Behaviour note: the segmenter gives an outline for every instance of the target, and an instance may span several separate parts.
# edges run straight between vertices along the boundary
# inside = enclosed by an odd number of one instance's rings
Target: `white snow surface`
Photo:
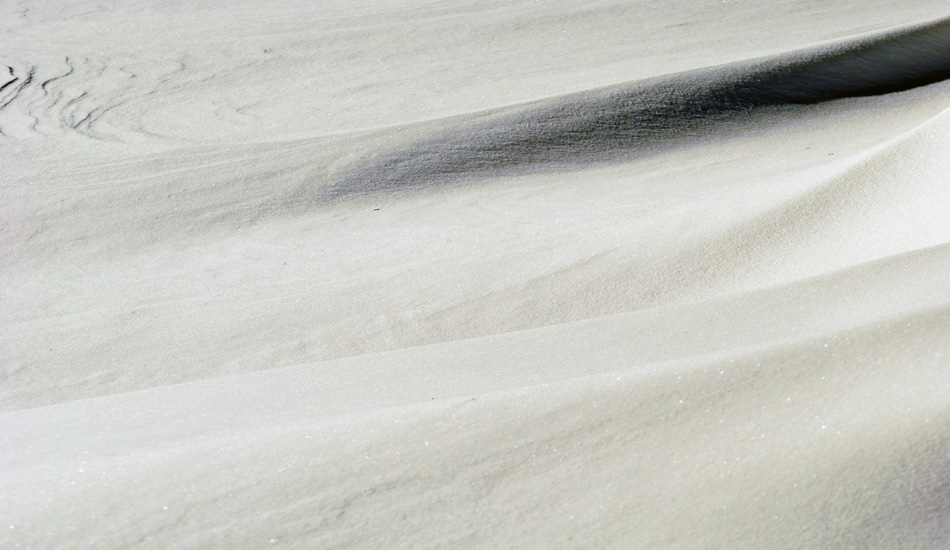
[[[649,549],[950,548],[950,4],[944,0],[651,0],[646,2],[550,0],[22,1],[0,5],[0,548],[636,548]]]

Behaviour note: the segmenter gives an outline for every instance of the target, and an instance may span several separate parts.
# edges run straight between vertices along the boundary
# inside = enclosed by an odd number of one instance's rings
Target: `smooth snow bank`
[[[946,540],[948,417],[946,354],[950,311],[944,306],[867,325],[703,359],[674,362],[650,372],[634,369],[517,390],[438,400],[403,408],[382,408],[330,419],[310,418],[305,407],[252,414],[265,393],[248,400],[236,417],[212,412],[227,410],[231,398],[222,387],[197,417],[178,413],[192,392],[166,393],[165,399],[93,400],[3,415],[4,434],[32,431],[33,451],[4,456],[7,469],[17,474],[6,493],[20,505],[9,514],[15,540],[38,546],[74,545],[77,532],[91,545],[161,547],[173,543],[196,547],[218,544],[339,547],[476,545],[489,546],[525,545],[647,547],[663,542],[671,546],[796,547],[802,545],[940,548]],[[498,361],[496,369],[523,367],[523,363]]]

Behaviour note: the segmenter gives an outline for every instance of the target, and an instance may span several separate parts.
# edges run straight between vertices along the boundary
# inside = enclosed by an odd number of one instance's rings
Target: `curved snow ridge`
[[[99,379],[65,380],[53,390],[40,384],[20,387],[18,393],[0,393],[0,413],[86,401],[69,407],[100,407],[93,401],[101,398],[115,406],[140,407],[150,422],[153,410],[164,408],[167,400],[185,399],[173,409],[185,417],[200,416],[202,410],[219,410],[224,417],[241,423],[247,414],[256,417],[271,409],[258,401],[265,394],[276,407],[302,406],[321,416],[337,416],[362,411],[506,390],[634,368],[650,370],[656,365],[679,361],[707,360],[743,349],[756,349],[858,326],[865,322],[868,309],[878,318],[897,318],[937,306],[950,308],[950,282],[939,276],[950,269],[950,244],[895,256],[779,286],[737,293],[701,302],[670,305],[611,314],[589,311],[591,317],[531,327],[510,322],[510,331],[348,357],[199,379],[195,373],[177,380],[117,380],[106,385]],[[492,357],[492,350],[507,350],[501,363]]]
[[[765,110],[902,91],[950,79],[950,17],[933,22],[774,57],[628,83],[449,120],[405,148],[394,149],[356,167],[328,191],[332,197],[404,190],[486,177],[500,173],[515,173],[589,163],[624,160],[680,144],[704,135],[746,123]]]
[[[740,220],[680,251],[664,271],[677,276],[676,284],[670,284],[670,291],[703,288],[715,293],[733,286],[745,288],[780,284],[950,242],[950,224],[945,216],[950,206],[950,191],[945,182],[950,166],[942,156],[945,144],[950,138],[950,113],[949,109],[917,127],[870,149],[843,160],[844,164],[802,192],[745,220]]]

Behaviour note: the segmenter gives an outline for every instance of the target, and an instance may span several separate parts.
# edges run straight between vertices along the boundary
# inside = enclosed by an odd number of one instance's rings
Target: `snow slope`
[[[430,0],[285,2],[82,2],[0,5],[0,161],[3,167],[0,234],[0,546],[15,548],[393,547],[840,548],[944,548],[950,546],[950,159],[950,5],[943,1],[572,2]]]

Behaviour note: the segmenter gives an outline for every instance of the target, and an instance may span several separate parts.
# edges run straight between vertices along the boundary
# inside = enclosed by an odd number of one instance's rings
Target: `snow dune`
[[[428,132],[422,139],[394,152],[361,163],[330,190],[335,195],[432,186],[433,182],[448,179],[487,177],[520,169],[540,169],[546,165],[561,171],[566,166],[623,159],[652,150],[661,150],[721,130],[724,125],[761,123],[762,110],[775,117],[772,108],[796,106],[852,97],[882,95],[950,79],[950,20],[946,19],[914,27],[754,61],[683,73],[577,93],[487,113],[472,115],[445,124],[448,128]]]
[[[15,548],[315,547],[924,548],[950,547],[950,155],[950,15],[944,2],[590,2],[344,1],[181,5],[145,2],[24,3],[1,7],[0,133],[4,201],[0,208],[0,546]]]

